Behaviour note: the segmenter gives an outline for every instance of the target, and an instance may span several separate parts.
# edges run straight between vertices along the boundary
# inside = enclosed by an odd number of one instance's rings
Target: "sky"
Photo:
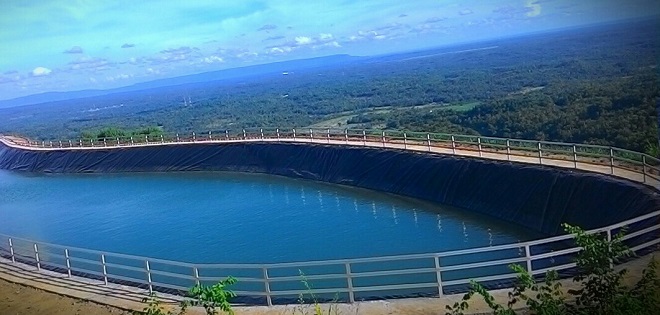
[[[176,1],[158,0],[0,0],[0,100],[52,91],[65,91],[114,88],[157,79],[264,63],[339,54],[363,56],[418,50],[457,43],[520,35],[527,33],[635,18],[660,15],[660,1],[654,0],[319,0],[180,0]]]

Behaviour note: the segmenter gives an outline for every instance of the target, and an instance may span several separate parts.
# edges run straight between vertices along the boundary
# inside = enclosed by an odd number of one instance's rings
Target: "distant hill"
[[[343,54],[320,57],[280,62],[228,69],[163,79],[139,83],[132,85],[118,88],[103,90],[87,90],[64,92],[50,92],[26,96],[13,99],[0,101],[0,108],[6,108],[67,100],[77,99],[151,89],[172,86],[177,86],[186,84],[239,79],[267,75],[281,75],[285,72],[290,73],[297,71],[302,71],[321,67],[342,65],[362,60],[366,57],[359,57]]]

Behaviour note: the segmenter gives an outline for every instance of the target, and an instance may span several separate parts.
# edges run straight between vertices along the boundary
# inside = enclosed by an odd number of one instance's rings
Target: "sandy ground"
[[[5,315],[38,315],[42,314],[57,315],[105,315],[130,314],[119,309],[81,300],[66,297],[56,294],[46,292],[41,290],[10,282],[0,279],[0,314]]]

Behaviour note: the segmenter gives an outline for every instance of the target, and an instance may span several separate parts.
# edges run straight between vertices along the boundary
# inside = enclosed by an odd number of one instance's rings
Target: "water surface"
[[[233,173],[151,173],[52,175],[39,175],[0,171],[0,233],[64,245],[188,262],[257,263],[315,260],[433,252],[509,243],[534,237],[528,232],[482,216],[466,215],[466,211],[390,194],[349,187],[268,175]]]

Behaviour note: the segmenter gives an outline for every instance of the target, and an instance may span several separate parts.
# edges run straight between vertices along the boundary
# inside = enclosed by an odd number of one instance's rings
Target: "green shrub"
[[[576,259],[578,273],[572,280],[578,283],[580,288],[576,290],[569,290],[568,294],[575,300],[567,300],[562,292],[556,271],[548,271],[542,282],[536,282],[531,274],[520,265],[511,265],[512,269],[518,274],[514,288],[508,295],[508,302],[506,307],[496,303],[494,298],[482,285],[473,281],[469,292],[463,296],[462,301],[446,306],[447,315],[462,315],[469,307],[469,300],[476,294],[481,295],[495,315],[510,315],[517,314],[513,307],[519,302],[525,302],[526,313],[542,315],[576,314],[583,315],[600,314],[604,315],[627,314],[660,314],[660,280],[657,273],[657,263],[653,258],[643,273],[642,278],[631,289],[621,283],[627,270],[615,271],[613,266],[620,259],[631,255],[629,249],[622,243],[625,229],[623,229],[609,240],[601,234],[589,234],[579,228],[564,224],[564,229],[569,233],[574,234],[577,246],[582,248]]]
[[[227,289],[227,287],[237,282],[237,280],[231,276],[211,286],[205,286],[198,284],[190,289],[189,294],[192,299],[183,302],[181,306],[202,306],[208,315],[214,315],[218,314],[218,310],[230,314],[234,314],[229,300],[237,295],[232,291]]]

